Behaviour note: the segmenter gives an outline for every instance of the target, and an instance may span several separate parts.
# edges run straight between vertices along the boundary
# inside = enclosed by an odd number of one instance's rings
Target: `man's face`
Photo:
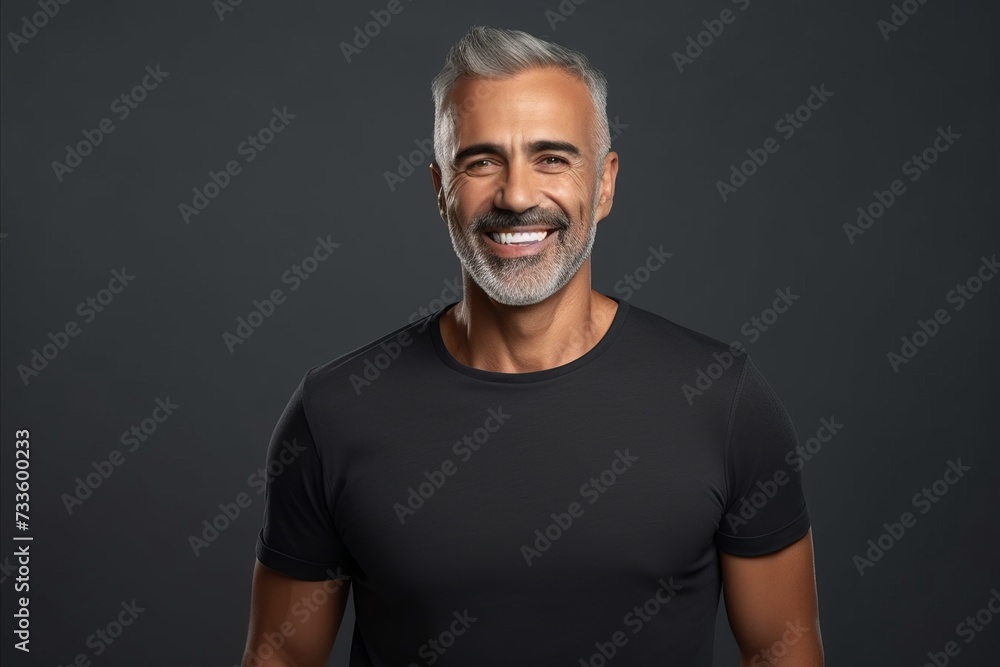
[[[557,68],[532,69],[507,79],[464,79],[457,84],[447,99],[453,111],[454,131],[450,154],[444,157],[452,163],[432,166],[442,216],[448,225],[454,248],[465,270],[490,298],[507,305],[528,305],[542,301],[561,289],[590,257],[598,223],[610,210],[618,159],[612,152],[598,164],[594,107],[585,83]]]

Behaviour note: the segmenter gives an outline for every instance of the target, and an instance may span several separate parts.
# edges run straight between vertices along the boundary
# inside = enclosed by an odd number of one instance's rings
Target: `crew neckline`
[[[490,382],[515,383],[529,383],[552,379],[572,372],[590,363],[610,347],[624,323],[629,307],[628,301],[604,294],[616,302],[618,307],[609,328],[595,346],[573,361],[552,368],[520,373],[509,373],[484,370],[466,365],[456,359],[445,346],[440,329],[440,319],[443,314],[458,304],[459,300],[446,305],[431,316],[431,330],[434,347],[441,361],[454,370],[464,375],[477,379]]]

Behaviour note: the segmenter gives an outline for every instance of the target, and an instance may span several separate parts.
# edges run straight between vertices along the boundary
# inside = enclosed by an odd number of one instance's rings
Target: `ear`
[[[447,221],[446,214],[446,209],[445,196],[443,188],[442,174],[436,162],[432,161],[429,166],[431,173],[433,187],[435,191],[439,213],[443,220]]]
[[[608,215],[612,207],[619,164],[618,156],[615,151],[610,151],[604,158],[601,178],[600,191],[597,209],[595,215],[595,223]]]

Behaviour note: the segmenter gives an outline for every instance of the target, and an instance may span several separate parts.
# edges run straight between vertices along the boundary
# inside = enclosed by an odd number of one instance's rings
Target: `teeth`
[[[515,233],[493,232],[489,234],[494,241],[503,244],[531,243],[541,241],[548,235],[549,231],[542,231],[538,232],[519,232]]]

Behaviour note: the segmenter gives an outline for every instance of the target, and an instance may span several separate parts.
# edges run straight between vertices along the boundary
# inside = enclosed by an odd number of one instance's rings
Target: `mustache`
[[[555,211],[533,208],[521,214],[517,214],[506,210],[494,209],[474,218],[470,223],[470,232],[479,233],[489,229],[502,228],[512,228],[543,225],[560,230],[568,228],[570,220],[562,211]]]

